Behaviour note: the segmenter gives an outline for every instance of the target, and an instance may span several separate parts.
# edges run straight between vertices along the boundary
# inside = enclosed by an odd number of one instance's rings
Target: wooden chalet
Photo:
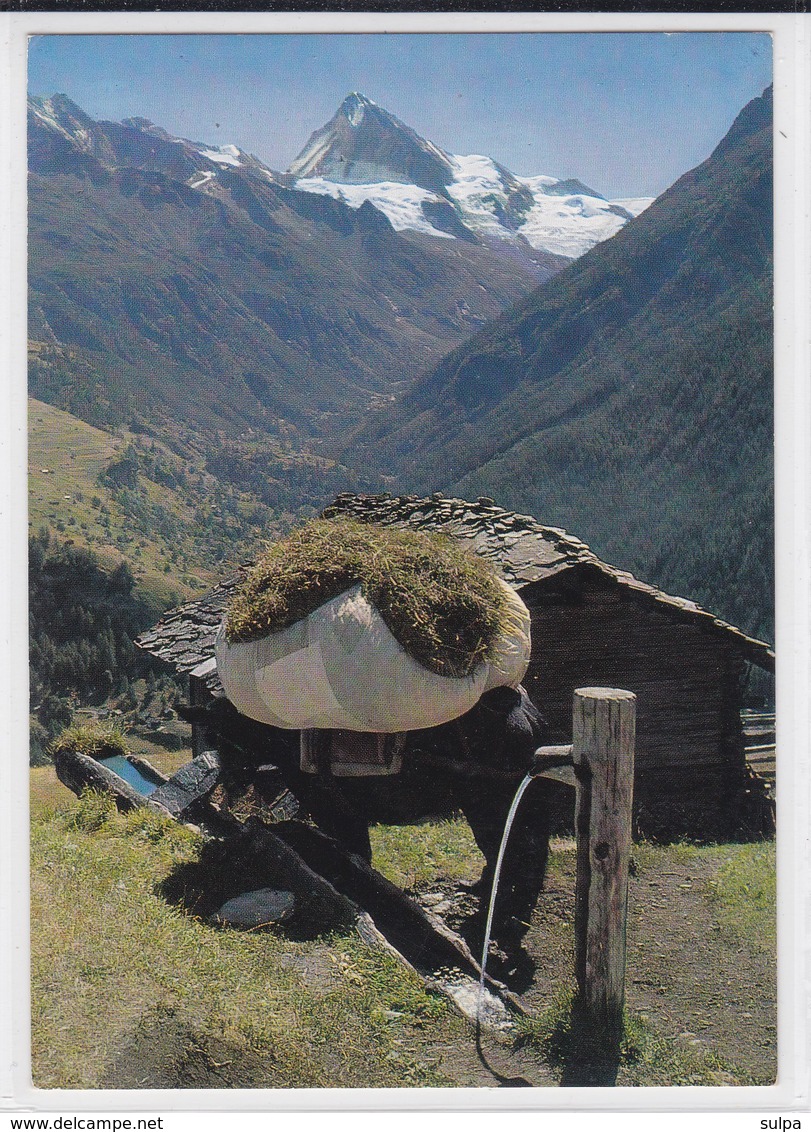
[[[532,517],[511,513],[482,498],[475,503],[435,495],[430,498],[342,495],[324,513],[325,517],[345,516],[366,522],[437,531],[467,542],[473,551],[492,561],[507,582],[519,591],[532,617],[532,660],[523,684],[552,727],[551,742],[571,742],[572,691],[585,685],[624,688],[637,694],[635,806],[638,831],[655,836],[728,837],[748,826],[752,832],[770,832],[763,816],[763,785],[747,765],[740,711],[744,680],[749,663],[774,672],[774,651],[686,599],[673,597],[600,560],[586,545],[559,528],[544,527]],[[191,676],[192,703],[224,694],[216,675],[212,643],[229,597],[240,580],[241,572],[197,600],[173,610],[138,639],[137,645]]]

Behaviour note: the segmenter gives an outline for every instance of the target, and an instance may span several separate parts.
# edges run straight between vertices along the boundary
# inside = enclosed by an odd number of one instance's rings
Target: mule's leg
[[[525,932],[542,887],[548,858],[549,816],[545,785],[535,779],[527,789],[519,805],[508,843],[502,868],[494,918],[494,931],[497,936],[519,939]],[[461,807],[486,862],[479,885],[485,913],[490,895],[497,858],[509,810],[516,790],[498,785],[466,782],[462,790]]]
[[[491,890],[496,860],[505,823],[511,801],[497,788],[485,788],[465,781],[460,788],[460,807],[470,827],[477,845],[485,859],[485,865],[481,876],[474,889],[482,894],[483,899],[488,899]]]
[[[372,856],[368,821],[346,796],[334,778],[298,773],[291,785],[302,806],[323,831],[337,840],[350,852],[358,855],[370,863]]]

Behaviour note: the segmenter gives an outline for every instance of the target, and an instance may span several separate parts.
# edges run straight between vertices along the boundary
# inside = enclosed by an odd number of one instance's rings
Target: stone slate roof
[[[213,661],[214,641],[230,597],[252,563],[244,563],[237,573],[200,597],[168,611],[155,626],[139,635],[135,641],[136,646],[170,664],[179,672],[186,674],[200,668],[210,690],[215,694],[224,695]]]
[[[482,497],[475,503],[444,497],[438,493],[429,498],[380,496],[360,496],[346,493],[339,496],[323,513],[325,517],[345,516],[365,522],[412,527],[431,532],[440,532],[467,542],[474,551],[492,562],[504,579],[516,589],[552,576],[579,564],[600,562],[587,546],[561,529],[545,527],[529,516],[515,514],[499,507]]]
[[[687,599],[671,596],[600,560],[586,545],[560,528],[545,527],[532,517],[508,512],[482,496],[476,503],[435,494],[428,498],[383,495],[365,496],[344,493],[322,512],[325,517],[344,516],[367,522],[441,532],[469,543],[474,552],[490,560],[509,584],[520,590],[568,571],[600,574],[677,618],[701,621],[707,629],[730,635],[745,658],[770,671],[774,671],[775,654],[767,644],[750,637]],[[214,638],[231,595],[252,563],[244,563],[237,573],[201,597],[168,612],[154,627],[140,635],[135,644],[171,664],[180,672],[188,673],[198,669],[212,692],[223,694],[212,662]]]

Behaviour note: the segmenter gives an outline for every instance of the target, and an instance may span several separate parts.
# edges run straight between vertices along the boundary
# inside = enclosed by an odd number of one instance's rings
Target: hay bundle
[[[268,549],[234,597],[219,632],[216,645],[218,672],[229,698],[245,715],[272,725],[289,728],[333,728],[360,731],[392,732],[435,726],[465,713],[489,687],[520,682],[529,661],[529,614],[520,599],[484,562],[445,537],[342,520],[315,520]]]

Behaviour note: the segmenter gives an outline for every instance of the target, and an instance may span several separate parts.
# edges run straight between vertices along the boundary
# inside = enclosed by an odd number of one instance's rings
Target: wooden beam
[[[573,766],[572,745],[549,746],[538,748],[535,752],[530,772],[533,777],[545,778],[572,787],[576,787],[576,780]]]
[[[576,817],[577,867],[575,912],[576,972],[579,994],[585,1015],[592,1025],[618,1037],[622,1029],[625,978],[628,875],[632,833],[632,810],[636,696],[628,691],[605,688],[582,688],[575,691],[573,713],[573,756],[577,787]]]

